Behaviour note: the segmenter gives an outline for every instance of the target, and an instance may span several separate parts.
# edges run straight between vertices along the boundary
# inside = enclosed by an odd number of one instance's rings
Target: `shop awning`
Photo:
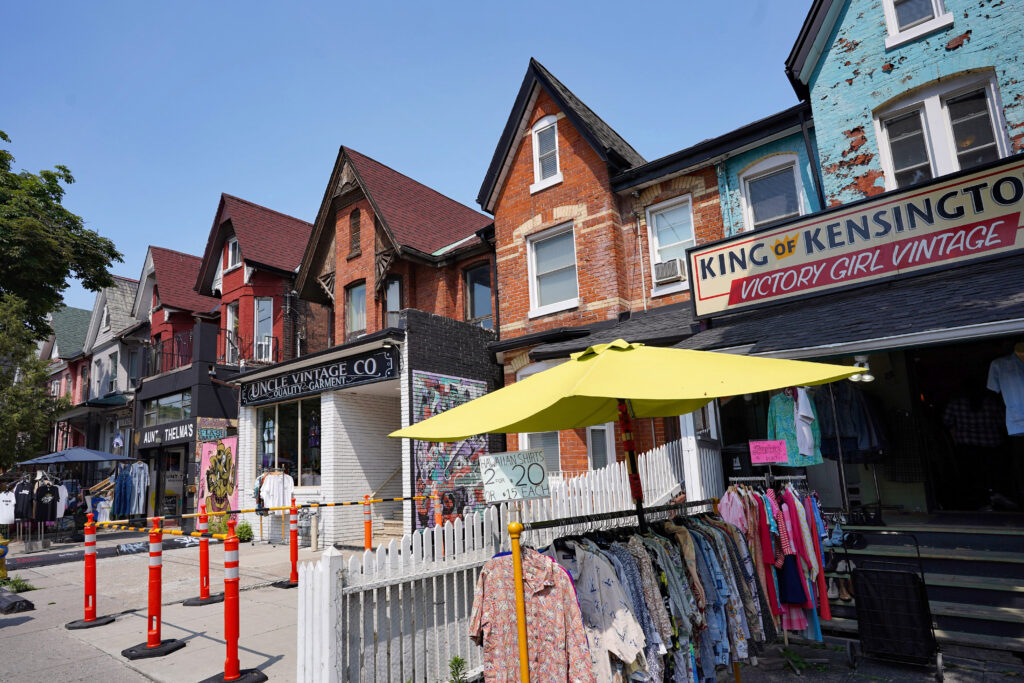
[[[732,350],[743,353],[789,358],[825,358],[886,349],[905,348],[1024,333],[1024,254],[1008,257],[865,287],[767,307],[759,310],[713,318],[710,328],[676,344],[678,348],[705,350]]]
[[[123,394],[116,394],[86,401],[83,405],[90,407],[100,407],[102,408],[117,407],[123,406],[127,404],[127,396]]]

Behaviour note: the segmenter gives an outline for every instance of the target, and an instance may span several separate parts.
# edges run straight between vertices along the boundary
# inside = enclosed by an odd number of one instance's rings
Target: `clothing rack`
[[[758,476],[750,476],[728,477],[729,484],[742,483],[761,483],[767,488],[772,486],[776,482],[787,482],[802,481],[806,482],[808,476],[804,475],[773,475],[770,471]]]
[[[524,523],[520,521],[509,523],[508,530],[510,535],[514,580],[518,638],[518,649],[520,672],[520,680],[524,683],[530,682],[527,633],[525,614],[525,592],[524,588],[520,536],[525,531],[531,531],[637,517],[641,531],[646,531],[645,514],[661,514],[701,507],[710,507],[713,512],[717,513],[718,500],[714,498],[704,500],[671,504],[647,508],[639,507],[634,510],[573,516],[551,520]],[[733,679],[739,683],[741,679],[738,662],[733,662]]]

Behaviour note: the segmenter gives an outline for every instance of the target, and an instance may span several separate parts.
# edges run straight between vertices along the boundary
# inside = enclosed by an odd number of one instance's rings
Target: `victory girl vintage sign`
[[[291,399],[397,377],[398,367],[397,352],[392,348],[377,350],[313,366],[298,369],[271,377],[242,384],[241,405],[253,405]]]
[[[696,316],[700,317],[743,309],[796,296],[813,294],[938,267],[959,265],[971,260],[1024,249],[1024,163],[1018,156],[1010,162],[926,187],[919,187],[762,232],[746,234],[688,251],[688,265]]]

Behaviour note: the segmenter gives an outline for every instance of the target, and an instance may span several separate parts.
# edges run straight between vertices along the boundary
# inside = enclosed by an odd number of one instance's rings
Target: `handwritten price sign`
[[[762,464],[783,463],[787,463],[787,450],[785,441],[750,441],[749,443],[752,465]]]
[[[550,497],[543,451],[539,449],[529,450],[483,455],[479,456],[480,470],[483,482],[485,502],[489,503]]]

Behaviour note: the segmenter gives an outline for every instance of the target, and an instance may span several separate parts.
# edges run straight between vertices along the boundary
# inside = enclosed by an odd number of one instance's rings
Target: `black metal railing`
[[[279,362],[279,345],[274,337],[270,335],[262,335],[258,337],[249,337],[239,334],[235,331],[221,328],[219,338],[220,348],[218,352],[218,362],[227,365],[256,365],[273,364]]]
[[[149,348],[146,359],[146,377],[167,372],[192,364],[194,357],[193,353],[194,349],[192,330],[176,334],[165,340],[157,341]]]

